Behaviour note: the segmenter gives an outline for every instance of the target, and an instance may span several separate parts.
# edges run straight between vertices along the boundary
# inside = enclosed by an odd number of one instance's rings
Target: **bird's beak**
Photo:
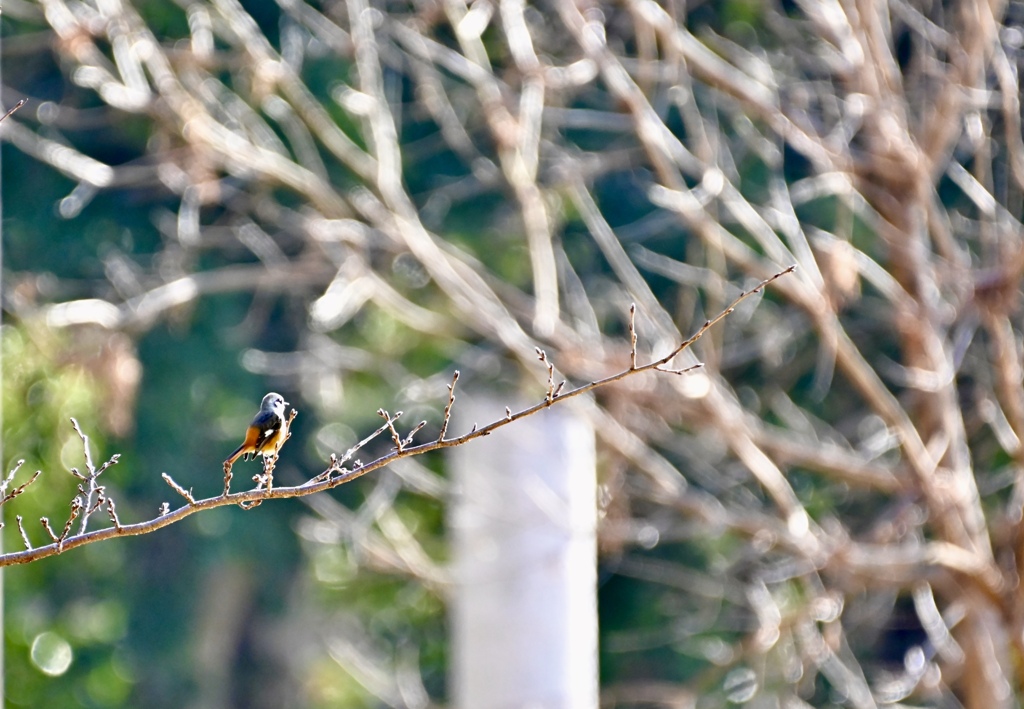
[[[290,404],[290,402],[284,401],[283,404],[285,406],[289,406]]]

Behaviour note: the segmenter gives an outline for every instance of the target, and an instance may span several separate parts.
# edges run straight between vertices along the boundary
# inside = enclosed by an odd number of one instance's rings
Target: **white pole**
[[[449,518],[453,549],[454,592],[451,601],[453,706],[459,709],[594,709],[598,704],[596,575],[596,486],[594,433],[591,427],[567,409],[549,409],[452,451],[455,491]],[[462,426],[468,416],[481,423],[501,417],[505,403],[463,400]]]

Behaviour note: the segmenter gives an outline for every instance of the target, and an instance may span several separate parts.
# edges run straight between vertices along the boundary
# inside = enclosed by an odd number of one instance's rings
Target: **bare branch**
[[[232,463],[226,461],[223,465],[223,491],[222,495],[226,497],[230,491],[230,484],[233,476],[232,467]]]
[[[394,421],[404,413],[402,411],[396,412],[394,420],[386,410],[382,409],[378,409],[377,414],[386,420],[385,425],[390,432],[396,450],[400,452],[403,450],[403,445],[402,440],[394,425]]]
[[[22,539],[25,549],[29,551],[33,550],[33,548],[24,529],[21,515],[17,515],[16,520],[20,535]],[[0,563],[2,563],[2,557],[0,557]]]
[[[53,541],[59,545],[60,541],[60,537],[54,532],[52,528],[48,518],[43,517],[39,520],[45,530],[49,535]]]
[[[738,304],[784,275],[791,273],[794,267],[790,267],[761,282],[751,289],[740,294],[722,313],[708,321],[692,336],[666,356],[641,366],[633,367],[631,361],[627,368],[617,373],[561,393],[562,386],[554,387],[553,378],[549,373],[548,391],[540,403],[514,413],[507,408],[504,416],[482,427],[474,424],[470,432],[453,438],[442,438],[415,446],[406,445],[394,425],[403,412],[397,412],[393,417],[381,408],[377,413],[385,419],[385,424],[348,451],[340,460],[332,455],[329,468],[300,486],[273,487],[266,478],[257,477],[257,489],[232,493],[226,490],[219,496],[197,500],[165,473],[163,480],[188,502],[185,506],[172,511],[167,503],[162,503],[159,516],[149,521],[126,525],[117,523],[112,504],[108,509],[115,526],[64,538],[55,536],[56,543],[32,549],[25,535],[26,550],[0,555],[0,566],[27,563],[79,546],[118,536],[131,536],[149,533],[174,523],[197,512],[227,505],[236,505],[248,510],[267,500],[306,496],[342,485],[386,466],[399,459],[466,443],[558,403],[645,371],[656,371],[702,336],[710,328],[732,313]],[[385,431],[390,431],[395,446],[392,451],[368,463],[358,464],[352,470],[341,467],[355,452]],[[454,397],[450,386],[446,414],[449,414]],[[542,350],[538,350],[538,357],[553,370]],[[225,465],[226,482],[231,470]],[[458,378],[453,376],[452,387]],[[420,423],[413,432],[422,428]]]
[[[195,500],[190,490],[186,490],[173,480],[173,479],[168,473],[161,473],[162,477],[165,482],[191,505],[195,504]]]
[[[553,401],[555,397],[554,370],[554,365],[548,359],[545,351],[538,347],[535,350],[540,361],[545,365],[547,372],[547,390],[546,399],[549,403]],[[559,385],[559,390],[562,388]]]
[[[12,108],[8,109],[2,117],[0,117],[0,122],[11,116],[14,113],[25,105],[28,99],[20,99]]]
[[[427,425],[427,421],[423,420],[418,423],[409,433],[402,441],[402,447],[403,449],[411,444],[414,437],[419,431]]]
[[[37,470],[31,477],[31,478],[21,485],[13,489],[0,499],[0,506],[1,506],[24,492],[40,475],[41,471]],[[0,486],[0,494],[5,493],[7,489],[12,482],[17,472],[25,462],[24,459],[20,459],[12,469],[8,476]]]
[[[438,441],[444,440],[449,426],[451,411],[455,401],[455,387],[460,375],[459,370],[455,370],[451,382],[447,387],[448,391],[448,400],[443,413],[443,419],[438,437]]]
[[[629,325],[630,347],[630,369],[637,369],[637,335],[635,323],[636,309],[636,303],[631,303],[629,311]]]
[[[88,436],[83,433],[77,420],[72,416],[71,421],[74,429],[79,436],[81,438],[87,467],[90,476],[95,474],[95,468],[93,464],[92,459]],[[74,471],[77,476],[87,480],[88,476],[84,476]]]
[[[121,524],[115,509],[115,503],[113,498],[107,498],[107,509],[109,518],[114,527],[115,531],[120,530],[121,528]]]

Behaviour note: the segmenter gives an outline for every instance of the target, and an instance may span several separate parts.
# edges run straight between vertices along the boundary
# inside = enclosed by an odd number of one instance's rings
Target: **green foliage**
[[[69,347],[70,333],[53,331],[39,326],[22,323],[4,325],[0,333],[3,367],[3,435],[6,456],[5,467],[9,471],[18,458],[26,461],[15,482],[23,481],[34,470],[44,470],[44,476],[13,503],[20,514],[32,521],[33,533],[38,531],[35,520],[41,514],[54,515],[57,511],[54,500],[71,501],[78,480],[66,472],[70,467],[85,469],[82,441],[69,422],[75,416],[85,431],[92,434],[93,454],[104,447],[104,438],[99,434],[101,391],[95,375],[85,367],[87,353]],[[5,509],[5,522],[9,524],[14,520]]]
[[[126,610],[118,599],[114,579],[123,572],[124,557],[116,544],[106,549],[77,554],[73,569],[60,560],[7,569],[4,574],[7,617],[4,623],[6,694],[8,706],[122,706],[135,679],[130,663],[124,654],[123,640],[128,630]],[[71,342],[71,332],[54,332],[36,324],[5,324],[0,332],[3,367],[3,437],[7,471],[19,457],[26,459],[13,484],[22,484],[37,468],[43,474],[25,493],[3,507],[5,549],[21,548],[15,515],[22,516],[27,534],[36,545],[49,541],[39,524],[39,517],[48,516],[56,530],[62,529],[78,480],[68,473],[70,466],[85,470],[82,442],[68,421],[73,415],[90,437],[95,463],[100,463],[107,444],[103,434],[102,387],[89,365],[95,363],[94,352]],[[117,467],[108,472],[105,483],[117,484]]]

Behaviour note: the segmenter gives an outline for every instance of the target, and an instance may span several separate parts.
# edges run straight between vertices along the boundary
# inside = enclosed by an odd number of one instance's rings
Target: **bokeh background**
[[[749,287],[794,263],[799,269],[742,306],[673,365],[706,364],[696,375],[645,374],[597,391],[574,411],[596,429],[601,706],[613,707],[926,705],[1007,708],[1023,696],[1024,616],[1019,580],[1024,490],[1021,291],[1024,166],[1019,85],[1024,9],[1020,2],[836,1],[476,0],[5,0],[0,18],[3,103],[29,102],[3,125],[3,463],[44,475],[4,512],[4,548],[19,548],[15,513],[37,545],[45,538],[35,519],[65,520],[83,450],[69,416],[89,434],[96,461],[122,456],[102,478],[124,522],[151,518],[173,495],[161,471],[204,498],[221,491],[221,461],[234,447],[265,391],[279,390],[300,412],[276,476],[298,484],[379,425],[376,409],[401,410],[436,436],[454,368],[465,391],[541,400],[548,376],[533,350],[541,345],[571,386],[614,373],[629,365],[629,303],[636,303],[640,361],[664,354]],[[447,513],[452,493],[445,457],[428,454],[316,497],[200,514],[149,536],[98,544],[4,572],[4,685],[8,707],[424,707],[451,703]]]

